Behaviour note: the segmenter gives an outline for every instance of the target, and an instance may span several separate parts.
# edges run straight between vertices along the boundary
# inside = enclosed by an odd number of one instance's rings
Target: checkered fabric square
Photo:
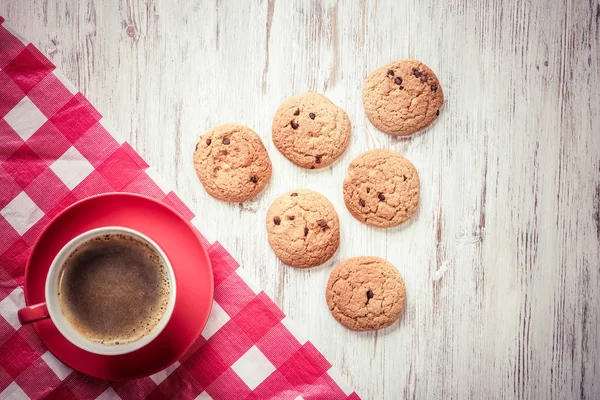
[[[215,289],[213,309],[206,327],[195,344],[178,362],[150,377],[124,382],[112,382],[95,379],[71,370],[44,347],[31,326],[20,326],[16,311],[25,305],[22,284],[25,264],[32,245],[40,232],[56,214],[76,201],[92,195],[112,191],[123,191],[143,194],[160,200],[172,206],[193,223],[195,215],[176,194],[155,183],[146,163],[129,144],[117,142],[103,125],[101,115],[83,95],[74,91],[46,57],[37,49],[6,27],[0,16],[0,398],[21,399],[143,399],[189,398],[196,399],[353,399],[360,398],[340,380],[331,365],[311,343],[296,336],[289,330],[287,318],[268,296],[243,278],[237,261],[217,242],[211,244],[205,240],[214,267]]]

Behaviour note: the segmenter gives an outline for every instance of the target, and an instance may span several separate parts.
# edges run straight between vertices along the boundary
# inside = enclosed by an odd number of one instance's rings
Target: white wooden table
[[[202,218],[203,231],[222,242],[242,263],[242,267],[310,337],[364,399],[600,398],[600,4],[596,1],[501,0],[257,1],[60,0],[0,1],[0,12],[9,24],[41,48],[105,116],[105,120],[124,136],[165,179],[174,183],[178,193]],[[366,120],[361,101],[361,86],[369,70],[402,57],[415,57],[427,63],[440,78],[447,98],[438,121],[424,133],[398,140],[378,131]],[[403,152],[418,168],[422,185],[421,209],[412,221],[399,229],[379,230],[358,223],[344,207],[341,187],[348,163],[360,153],[379,146]],[[384,256],[399,268],[405,278],[408,294],[407,309],[399,325],[381,332],[357,333],[344,329],[330,316],[324,297],[327,274],[342,259],[362,255]],[[275,167],[272,182],[258,199],[241,205],[224,203],[207,196],[193,171],[192,154],[198,135],[223,122],[240,122],[253,128],[264,140]],[[296,270],[278,263],[267,242],[264,220],[269,203],[280,193],[300,186],[319,190],[333,202],[341,218],[342,247],[328,264],[312,270]],[[287,97],[306,91],[322,92],[347,111],[353,124],[352,141],[344,156],[329,169],[305,171],[289,163],[272,145],[270,127],[275,108]]]

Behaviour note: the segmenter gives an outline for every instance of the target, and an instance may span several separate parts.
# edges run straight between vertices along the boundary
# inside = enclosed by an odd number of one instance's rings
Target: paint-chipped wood
[[[428,0],[294,1],[272,0],[252,1],[62,0],[0,1],[0,12],[11,26],[33,41],[99,109],[107,121],[170,183],[201,218],[201,226],[235,255],[242,267],[306,333],[365,399],[548,399],[600,399],[600,4],[598,0],[576,1]],[[407,311],[398,325],[380,333],[355,333],[342,328],[329,314],[323,294],[329,271],[339,260],[358,255],[381,255],[396,265],[405,277],[408,295]],[[416,165],[422,181],[422,200],[418,214],[402,228],[383,230],[366,227],[352,218],[343,205],[342,182],[348,163],[359,153],[379,146],[403,152]],[[361,84],[370,70],[402,57],[415,57],[427,63],[441,79],[446,99],[438,121],[426,131],[408,138],[393,138],[376,130],[366,119],[361,102]],[[199,134],[224,121],[248,124],[263,138],[274,164],[273,180],[261,196],[243,205],[224,204],[207,196],[192,170],[192,153]],[[341,219],[341,249],[327,265],[313,270],[296,270],[279,264],[268,246],[264,224],[266,209],[278,194],[301,186],[322,192],[335,204]],[[322,92],[348,112],[354,129],[347,153],[329,169],[308,171],[295,167],[274,149],[270,132],[272,116],[284,98],[309,90]]]

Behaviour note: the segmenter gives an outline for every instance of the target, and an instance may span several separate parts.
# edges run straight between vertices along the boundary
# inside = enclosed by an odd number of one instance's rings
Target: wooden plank
[[[465,1],[276,1],[237,2],[224,0],[193,2],[36,0],[29,2],[1,2],[0,11],[9,24],[43,50],[104,115],[106,120],[165,178],[200,217],[200,223],[241,261],[242,267],[311,338],[364,398],[512,398],[600,398],[600,57],[600,5],[599,0],[554,2],[538,0],[511,3],[499,0]],[[400,151],[412,160],[420,172],[423,198],[417,217],[401,228],[380,231],[360,224],[344,208],[341,187],[348,163],[359,153],[379,146]],[[330,316],[323,295],[330,268],[342,259],[360,255],[385,256],[401,270],[407,283],[408,305],[400,324],[382,332],[356,333],[342,328]],[[366,120],[361,101],[361,84],[369,71],[384,63],[403,57],[420,58],[438,74],[447,97],[439,120],[423,133],[399,140],[379,132]],[[208,197],[194,174],[191,158],[197,135],[222,122],[243,122],[262,136],[275,166],[273,180],[261,196],[243,205],[229,205]],[[324,266],[307,272],[279,264],[268,245],[263,222],[267,207],[279,193],[303,186],[323,192],[337,207],[343,231],[340,251]],[[354,129],[350,147],[339,161],[326,170],[304,171],[292,165],[273,146],[269,129],[277,106],[287,97],[305,91],[321,91],[348,112]]]

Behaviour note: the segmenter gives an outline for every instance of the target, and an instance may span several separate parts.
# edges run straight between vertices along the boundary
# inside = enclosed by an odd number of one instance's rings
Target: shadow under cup
[[[175,276],[170,262],[160,247],[148,237],[139,232],[123,227],[103,227],[86,232],[71,240],[56,256],[48,273],[45,290],[46,303],[49,315],[56,327],[65,338],[78,347],[90,352],[103,355],[121,355],[140,349],[157,337],[168,323],[174,309],[176,294]],[[114,333],[130,332],[133,325],[133,333],[118,337]],[[148,322],[139,326],[140,319]]]

